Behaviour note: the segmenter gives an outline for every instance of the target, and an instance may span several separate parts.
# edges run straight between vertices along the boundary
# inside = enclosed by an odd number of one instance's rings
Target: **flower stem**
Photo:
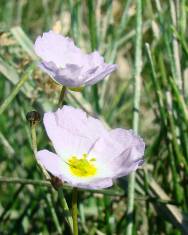
[[[29,123],[31,124],[31,133],[32,143],[32,147],[34,155],[35,158],[38,164],[38,165],[42,171],[45,176],[46,179],[49,179],[50,178],[49,175],[43,166],[40,164],[39,163],[37,160],[36,156],[37,154],[37,145],[36,130],[36,126],[37,124],[38,123],[34,122]]]
[[[73,230],[73,217],[72,219],[71,214],[66,200],[63,192],[63,188],[59,188],[58,190],[58,194],[60,199],[61,205],[63,209],[66,222],[67,222],[70,228],[71,232],[71,233],[76,234],[72,232],[74,231]],[[64,98],[66,93],[66,88],[67,87],[63,86],[62,87],[58,103],[58,108],[61,108],[63,105]],[[76,235],[77,234],[78,234],[77,232]]]
[[[32,144],[33,151],[35,156],[36,156],[37,151],[37,147],[36,132],[36,128],[35,124],[31,124],[31,130]]]
[[[66,87],[64,86],[62,86],[62,88],[59,99],[58,103],[58,107],[61,107],[63,104],[64,99],[66,91]]]
[[[77,197],[78,193],[77,188],[73,188],[72,201],[72,210],[73,226],[73,235],[78,235],[78,228],[77,213]]]

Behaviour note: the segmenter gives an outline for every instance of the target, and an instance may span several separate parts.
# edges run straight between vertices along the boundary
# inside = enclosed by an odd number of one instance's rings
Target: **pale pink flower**
[[[112,186],[114,180],[120,177],[127,175],[138,168],[143,162],[143,158],[145,145],[142,139],[131,130],[119,129],[107,130],[100,120],[87,115],[84,111],[69,106],[65,106],[61,109],[59,109],[55,112],[49,112],[44,114],[44,125],[47,133],[55,149],[56,154],[46,150],[42,150],[37,153],[37,158],[40,164],[49,172],[63,181],[66,182],[72,186],[80,188],[97,189],[104,188]]]
[[[91,85],[95,84],[110,74],[118,67],[114,64],[108,64],[104,62],[104,58],[100,55],[98,51],[93,52],[89,54],[84,53],[77,47],[75,45],[72,39],[56,33],[51,31],[45,33],[44,32],[42,36],[38,36],[35,42],[34,49],[36,53],[42,60],[39,66],[42,70],[46,72],[57,82],[67,87],[81,87],[87,85]]]

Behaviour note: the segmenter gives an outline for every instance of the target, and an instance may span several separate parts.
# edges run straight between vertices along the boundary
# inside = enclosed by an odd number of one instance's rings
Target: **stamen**
[[[76,176],[83,177],[87,177],[94,176],[96,173],[96,168],[94,164],[92,163],[97,160],[94,158],[90,159],[92,160],[87,160],[88,156],[88,154],[83,154],[81,159],[77,158],[76,156],[72,156],[68,161],[69,168],[72,174]]]

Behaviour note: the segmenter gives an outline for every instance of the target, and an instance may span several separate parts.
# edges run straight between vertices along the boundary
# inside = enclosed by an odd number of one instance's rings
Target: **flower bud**
[[[32,112],[28,112],[26,116],[27,121],[30,122],[30,125],[35,125],[39,123],[41,119],[41,116],[39,112],[35,111],[30,111]]]

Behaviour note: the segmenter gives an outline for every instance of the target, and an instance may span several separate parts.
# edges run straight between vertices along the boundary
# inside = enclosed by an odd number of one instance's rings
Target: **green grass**
[[[76,107],[80,107],[99,117],[111,127],[123,127],[128,129],[132,128],[143,137],[147,145],[144,165],[133,177],[132,181],[127,177],[120,179],[110,190],[94,191],[83,190],[78,194],[79,234],[100,235],[105,234],[110,235],[173,235],[188,234],[188,84],[187,80],[188,54],[188,4],[186,0],[151,0],[119,1],[115,0],[93,1],[89,0],[81,1],[74,0],[65,1],[57,0],[53,1],[1,0],[0,5],[0,157],[0,234],[43,234],[47,235],[70,234],[66,220],[71,223],[70,219],[62,208],[66,206],[63,197],[63,193],[69,206],[71,206],[71,190],[68,185],[64,185],[64,192],[57,193],[44,178],[37,166],[33,155],[31,133],[30,126],[26,119],[26,114],[34,109],[42,114],[47,111],[56,109],[61,90],[50,78],[39,70],[35,64],[37,60],[32,47],[35,38],[40,34],[53,28],[57,20],[61,22],[61,33],[73,37],[77,44],[85,51],[89,52],[97,48],[109,63],[118,63],[118,69],[110,78],[100,82],[97,86],[84,88],[82,92],[69,92],[66,97],[65,102]],[[37,141],[38,149],[50,147],[49,141],[45,133],[42,123],[37,126]]]

